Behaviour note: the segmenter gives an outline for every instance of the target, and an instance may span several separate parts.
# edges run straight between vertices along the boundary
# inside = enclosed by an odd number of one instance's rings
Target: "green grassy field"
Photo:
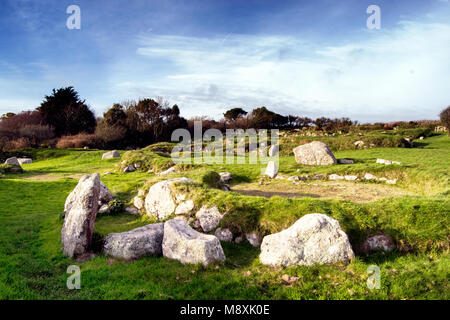
[[[335,151],[336,158],[354,158],[355,164],[318,167],[307,167],[296,164],[292,156],[281,156],[280,161],[280,173],[285,175],[321,173],[356,174],[361,176],[368,172],[389,178],[399,178],[395,187],[366,182],[347,183],[359,188],[373,186],[383,188],[387,196],[371,201],[354,201],[350,199],[328,198],[311,188],[327,188],[326,182],[318,182],[319,186],[311,186],[305,183],[296,186],[285,181],[274,180],[266,183],[265,189],[289,192],[308,193],[306,197],[292,198],[277,194],[270,198],[247,195],[237,192],[240,188],[257,189],[262,165],[209,165],[195,166],[165,177],[143,172],[124,173],[119,170],[121,159],[101,160],[102,150],[66,150],[48,149],[26,150],[34,159],[34,164],[23,165],[24,174],[5,174],[0,181],[0,299],[450,299],[449,280],[450,260],[449,256],[450,188],[450,137],[443,135],[435,135],[422,140],[423,149],[381,148]],[[66,197],[75,186],[80,176],[92,172],[100,172],[102,180],[121,201],[128,203],[141,187],[169,177],[188,176],[199,183],[189,191],[197,206],[207,203],[215,204],[228,213],[220,224],[236,233],[256,231],[266,234],[279,231],[289,226],[303,215],[316,212],[326,214],[338,220],[349,238],[358,256],[348,265],[335,265],[274,269],[261,265],[258,260],[259,250],[244,242],[240,244],[222,243],[227,260],[224,264],[216,264],[205,267],[198,265],[183,265],[178,262],[159,257],[148,257],[132,262],[119,261],[100,254],[84,263],[79,263],[64,256],[61,251],[60,234],[63,221],[61,217]],[[96,223],[96,233],[100,236],[113,232],[125,231],[153,222],[148,218],[121,214],[98,216]],[[398,247],[392,253],[375,252],[367,256],[357,252],[365,236],[381,232],[392,235]],[[233,176],[232,193],[206,187],[205,178],[211,170],[231,172]],[[149,167],[166,168],[168,162],[157,149],[146,152],[128,153],[122,157],[129,159],[142,157]],[[68,290],[66,286],[67,267],[73,264],[81,266],[81,290]],[[381,288],[372,290],[366,286],[369,265],[377,265],[381,271]],[[405,164],[388,166],[375,163],[376,157],[404,162]],[[292,284],[283,280],[284,275],[297,276],[298,280]]]

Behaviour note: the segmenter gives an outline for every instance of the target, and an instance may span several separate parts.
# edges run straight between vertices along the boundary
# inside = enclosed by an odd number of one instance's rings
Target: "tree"
[[[227,121],[234,121],[248,114],[247,113],[247,112],[241,108],[232,108],[224,113],[224,116]]]
[[[450,136],[450,106],[447,107],[447,108],[441,111],[440,116],[440,120],[442,124],[442,125],[446,127],[449,134]]]
[[[53,89],[51,96],[45,96],[45,99],[37,109],[41,115],[44,121],[44,123],[53,127],[57,136],[66,135],[73,135],[82,132],[92,133],[95,129],[96,121],[94,114],[85,103],[85,101],[80,99],[78,94],[73,87],[65,87],[67,88]]]

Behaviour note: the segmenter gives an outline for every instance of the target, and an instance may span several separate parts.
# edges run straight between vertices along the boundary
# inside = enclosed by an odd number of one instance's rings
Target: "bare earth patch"
[[[55,181],[64,178],[72,178],[77,180],[81,178],[84,175],[82,174],[63,175],[49,174],[36,174],[38,175],[33,175],[26,177],[23,178],[23,180],[42,181]]]
[[[241,184],[232,187],[232,191],[240,193],[244,195],[269,197],[276,196],[294,198],[308,197],[326,199],[339,199],[350,200],[356,202],[366,202],[375,201],[382,198],[399,196],[412,195],[413,193],[404,190],[397,187],[380,184],[353,182],[320,181],[300,182],[297,185],[291,182],[282,181],[280,182],[271,181],[261,185],[254,183]]]

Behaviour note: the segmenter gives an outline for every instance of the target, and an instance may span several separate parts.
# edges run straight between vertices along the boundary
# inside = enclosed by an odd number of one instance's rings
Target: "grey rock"
[[[112,150],[114,151],[110,151],[103,154],[102,157],[103,160],[107,159],[118,158],[120,157],[120,153],[116,150]]]
[[[364,175],[364,179],[367,180],[375,180],[378,178],[374,175],[369,173],[367,173]]]
[[[127,214],[135,215],[139,215],[139,213],[140,213],[138,208],[134,207],[126,207],[125,210],[125,212],[129,213]]]
[[[269,149],[268,153],[269,157],[272,157],[277,155],[279,151],[279,145],[277,144],[275,145],[271,145],[271,147]]]
[[[269,161],[267,166],[265,170],[265,175],[273,179],[277,174],[278,172],[278,168],[275,162],[273,161]]]
[[[348,159],[338,159],[338,163],[343,164],[354,164],[354,160]]]
[[[344,176],[344,179],[348,181],[354,181],[358,179],[358,177],[353,175],[348,175]]]
[[[215,232],[215,236],[221,241],[228,242],[232,242],[233,238],[233,236],[232,232],[228,229],[226,229],[218,228]]]
[[[20,166],[20,163],[16,157],[11,157],[7,159],[6,160],[4,163],[9,165]]]
[[[100,193],[100,182],[99,173],[90,175],[86,175],[81,178],[74,190],[74,197],[70,209],[66,214],[61,234],[61,239],[63,246],[63,252],[70,257],[75,257],[86,253],[91,244],[94,231],[94,225],[98,210],[98,204]]]
[[[216,261],[223,262],[225,261],[225,256],[223,250],[217,237],[200,233],[191,228],[185,221],[177,219],[167,221],[164,225],[164,233],[162,246],[163,256],[167,258],[177,260],[184,264],[196,264],[200,263],[206,266]]]
[[[262,243],[263,237],[259,234],[255,232],[250,232],[252,233],[247,233],[245,236],[248,242],[254,247],[260,247],[261,243]]]
[[[344,177],[337,174],[330,174],[328,177],[329,180],[344,180]]]
[[[30,164],[33,163],[32,159],[30,158],[18,158],[18,163],[19,161],[20,165],[26,164]]]
[[[311,165],[326,165],[335,164],[337,161],[333,154],[329,148],[325,143],[318,141],[313,141],[313,142],[299,146],[293,149],[294,154],[296,162],[300,164]]]
[[[175,210],[175,214],[178,215],[182,215],[189,214],[194,208],[194,202],[191,200],[187,200],[180,203]]]
[[[227,172],[221,172],[219,173],[220,177],[220,178],[223,183],[227,183],[231,181],[232,177],[231,173]]]
[[[150,217],[154,217],[159,221],[167,219],[170,215],[174,213],[177,206],[177,197],[176,193],[172,190],[171,186],[176,183],[181,183],[188,184],[194,182],[190,179],[184,177],[182,178],[178,178],[161,181],[151,186],[145,199],[144,206],[147,212]]]
[[[175,166],[172,167],[158,174],[161,175],[167,175],[175,172]]]
[[[222,220],[223,216],[220,212],[216,206],[211,207],[209,208],[206,206],[202,206],[202,208],[196,213],[196,217],[200,223],[200,225],[205,232],[209,232],[216,228],[220,222]]]
[[[123,169],[123,172],[132,172],[136,171],[136,168],[131,164],[127,166]]]
[[[126,260],[138,259],[144,256],[152,255],[154,256],[158,256],[162,254],[162,244],[164,232],[164,223],[156,223],[137,228],[130,231],[119,233],[113,233],[106,236],[103,248],[104,253],[113,257]]]
[[[260,261],[265,265],[285,267],[295,265],[303,265],[308,266],[316,264],[328,264],[338,262],[349,262],[354,256],[354,254],[347,236],[340,227],[339,222],[323,214],[308,214],[298,220],[290,227],[278,233],[264,237],[261,247]]]

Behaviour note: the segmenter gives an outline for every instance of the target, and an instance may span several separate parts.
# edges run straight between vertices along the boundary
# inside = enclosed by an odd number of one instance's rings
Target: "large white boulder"
[[[20,163],[16,157],[11,157],[7,159],[6,160],[4,163],[9,165],[20,166]]]
[[[210,207],[205,206],[201,206],[203,207],[196,213],[196,216],[199,221],[200,225],[205,232],[209,232],[215,229],[223,218],[223,216],[220,212],[216,206]]]
[[[137,228],[130,231],[119,233],[111,233],[106,236],[103,248],[104,253],[113,257],[127,260],[138,259],[144,256],[151,255],[157,256],[162,254],[162,245],[164,230],[164,223],[156,223]]]
[[[184,177],[182,178],[178,178],[161,181],[151,186],[145,199],[145,208],[147,213],[150,217],[154,217],[159,221],[167,219],[170,215],[174,213],[178,205],[177,198],[176,192],[174,192],[172,188],[173,184],[178,183],[186,184],[194,182],[190,179]],[[182,199],[182,197],[178,197],[178,199]]]
[[[120,153],[116,150],[111,151],[107,152],[102,155],[102,160],[115,158],[119,158],[120,157]]]
[[[294,154],[296,162],[300,164],[309,165],[326,165],[335,164],[337,161],[330,149],[325,143],[318,141],[313,141],[313,142],[299,146],[293,149]]]
[[[342,261],[347,262],[353,258],[354,254],[347,236],[340,227],[339,222],[323,214],[314,213],[306,215],[299,219],[290,227],[278,233],[264,237],[261,247],[260,262],[266,265],[287,267],[293,265],[304,265],[308,266],[316,264],[328,264]]]
[[[196,231],[189,226],[184,220],[178,219],[168,220],[164,225],[164,234],[162,246],[163,254],[164,257],[177,260],[184,264],[188,263],[193,264],[201,263],[205,266],[216,261],[225,262],[225,256],[223,250],[217,237],[211,235],[207,235]]]
[[[77,257],[87,252],[91,243],[94,230],[94,225],[98,210],[98,204],[100,193],[100,181],[99,174],[86,175],[81,178],[78,183],[73,192],[74,194],[71,206],[65,216],[63,227],[61,233],[61,239],[63,246],[63,252],[70,257]]]

